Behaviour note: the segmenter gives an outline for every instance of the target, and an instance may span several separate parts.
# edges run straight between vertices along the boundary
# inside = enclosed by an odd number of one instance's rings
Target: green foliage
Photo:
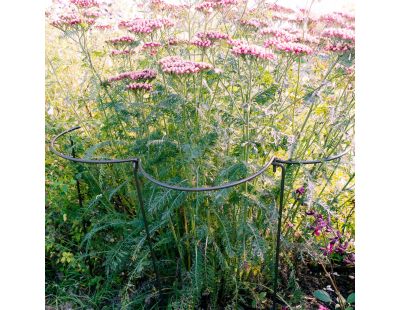
[[[193,8],[190,17],[172,10],[146,11],[149,1],[142,9],[146,17],[173,16],[178,20],[177,26],[160,28],[149,35],[137,34],[133,42],[115,46],[108,42],[110,33],[94,29],[89,22],[47,30],[46,63],[46,140],[78,123],[83,128],[72,133],[72,140],[60,139],[57,148],[64,153],[88,159],[138,157],[147,172],[163,182],[184,186],[211,186],[241,179],[255,172],[272,158],[316,158],[334,155],[350,146],[354,127],[354,75],[348,73],[354,61],[354,50],[339,56],[330,53],[324,57],[276,53],[276,60],[271,61],[247,55],[235,56],[226,41],[220,40],[207,50],[188,44],[166,45],[170,37],[208,31],[225,31],[231,36],[262,46],[264,39],[239,22],[238,16],[224,16],[219,9],[207,17]],[[144,202],[163,293],[163,305],[158,298],[153,267],[133,177],[132,164],[90,166],[66,161],[46,151],[46,303],[60,308],[95,309],[262,309],[270,307],[273,281],[280,177],[270,169],[248,184],[214,192],[190,193],[160,188],[140,177]],[[287,262],[306,254],[317,262],[343,263],[347,255],[354,252],[354,174],[350,153],[340,161],[314,166],[292,165],[287,167],[282,236],[282,273],[287,273],[287,278],[279,283],[281,299],[304,309],[304,293],[294,267]],[[346,254],[336,253],[325,258],[319,249],[328,242],[322,237],[317,238],[309,228],[313,223],[304,213],[312,209],[328,218],[349,244]],[[159,60],[170,55],[212,64],[214,68],[190,75],[169,74],[161,70]],[[125,91],[130,79],[110,83],[109,77],[124,72],[140,70],[147,68],[157,70],[157,77],[151,81],[152,91]],[[242,19],[271,20],[269,8],[245,11],[239,4]],[[143,43],[151,41],[164,44],[154,54],[142,48]],[[326,292],[318,289],[313,296],[324,302],[333,302]],[[113,48],[136,52],[129,55],[109,56]],[[353,305],[355,295],[351,294],[346,301]],[[300,198],[295,190],[300,188],[306,189]]]
[[[328,293],[322,290],[317,290],[313,292],[314,297],[324,302],[331,303],[332,301],[332,300]]]

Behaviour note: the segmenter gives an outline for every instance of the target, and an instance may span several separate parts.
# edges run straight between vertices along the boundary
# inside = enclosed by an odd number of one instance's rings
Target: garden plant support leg
[[[148,223],[144,206],[141,187],[140,182],[138,176],[138,169],[139,163],[138,161],[134,161],[132,162],[133,166],[133,169],[136,189],[138,197],[139,204],[143,220],[147,240],[151,255],[152,263],[156,276],[156,284],[158,291],[160,303],[162,301],[161,296],[161,285],[159,271],[157,267],[155,254],[153,249],[153,245],[149,231]]]
[[[282,222],[283,202],[284,194],[285,178],[285,174],[286,170],[284,165],[279,163],[273,162],[273,169],[275,173],[277,167],[281,167],[281,173],[280,194],[279,203],[278,220],[278,224],[276,244],[276,251],[274,271],[273,295],[273,303],[272,310],[276,310],[277,302],[277,289],[278,285],[279,267],[280,244],[281,240],[281,226]]]
[[[78,179],[76,177],[76,183],[78,198],[80,208],[83,208],[83,200],[80,187],[80,183]],[[72,152],[71,154],[73,158],[76,158],[74,143],[72,138],[70,136],[70,142],[72,150]]]

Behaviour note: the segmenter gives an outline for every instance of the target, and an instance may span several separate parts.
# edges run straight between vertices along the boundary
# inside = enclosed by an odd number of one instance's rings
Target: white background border
[[[0,159],[1,168],[0,173],[0,232],[1,240],[0,267],[0,309],[44,309],[44,291],[45,282],[44,263],[44,120],[44,19],[45,1],[9,1],[2,3],[0,23],[1,35],[0,74],[1,78],[0,121],[1,138]],[[356,223],[357,227],[356,242],[356,292],[358,309],[398,309],[399,282],[400,274],[399,262],[400,194],[400,164],[396,162],[399,155],[400,115],[399,19],[397,1],[367,1],[356,1],[356,180]]]

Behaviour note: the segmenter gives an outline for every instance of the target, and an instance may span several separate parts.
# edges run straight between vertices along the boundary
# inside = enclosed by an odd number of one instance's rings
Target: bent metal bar
[[[314,160],[283,160],[273,156],[263,167],[253,174],[245,178],[235,181],[209,187],[182,187],[162,182],[156,179],[145,171],[140,162],[140,159],[135,157],[120,159],[113,159],[97,160],[76,158],[74,151],[71,157],[55,150],[55,143],[61,137],[73,131],[80,129],[80,125],[61,132],[51,140],[50,148],[53,153],[60,157],[68,160],[74,162],[86,164],[107,164],[132,163],[135,185],[138,197],[139,204],[145,230],[147,241],[151,255],[152,264],[156,277],[156,283],[160,300],[162,300],[160,276],[157,266],[156,257],[153,248],[153,243],[149,231],[148,222],[142,194],[141,185],[139,179],[138,172],[149,181],[158,186],[173,190],[191,192],[196,192],[215,191],[232,187],[245,183],[254,179],[263,173],[272,165],[274,173],[278,166],[281,170],[281,176],[279,196],[278,224],[276,237],[274,273],[273,288],[273,304],[272,309],[276,310],[278,293],[277,294],[278,283],[281,234],[284,189],[285,185],[285,179],[286,165],[301,165],[318,164],[339,159],[349,152],[350,148],[339,154],[326,158]],[[81,199],[79,191],[78,193],[79,199]]]

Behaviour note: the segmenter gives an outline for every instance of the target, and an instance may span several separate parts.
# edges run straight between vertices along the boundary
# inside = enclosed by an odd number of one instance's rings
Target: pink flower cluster
[[[244,20],[240,20],[240,24],[244,26],[250,26],[248,27],[258,28],[262,26],[266,26],[267,24],[267,23],[262,21],[258,19],[252,18],[254,19]]]
[[[196,38],[191,41],[191,44],[201,48],[207,48],[213,45],[213,43],[212,41],[207,39]]]
[[[298,17],[295,15],[289,15],[285,13],[281,13],[277,12],[272,14],[272,19],[274,20],[285,21],[289,21],[294,22],[298,20]]]
[[[132,83],[126,86],[126,90],[132,90],[137,91],[139,90],[150,91],[154,88],[153,87],[151,84],[147,83]]]
[[[300,24],[306,21],[309,23],[314,23],[318,21],[318,20],[317,16],[311,14],[311,13],[304,9],[300,9],[299,12],[289,18],[289,21],[295,22],[298,24]]]
[[[111,54],[111,56],[128,55],[133,54],[136,52],[133,50],[127,49],[129,50],[112,50],[110,54]]]
[[[82,23],[82,19],[80,18],[75,14],[71,14],[69,15],[63,15],[56,19],[52,21],[51,20],[51,25],[52,25],[56,27],[68,26],[72,26],[77,25]]]
[[[305,35],[300,34],[296,35],[296,37],[295,41],[298,42],[303,42],[311,44],[318,44],[320,41],[318,37],[311,35],[307,33],[303,34]]]
[[[129,36],[122,36],[117,38],[116,38],[108,40],[108,41],[105,42],[113,44],[127,43],[131,43],[135,41],[135,39],[133,37]]]
[[[152,56],[156,55],[158,51],[158,48],[162,46],[163,45],[159,42],[147,42],[143,44],[142,49],[148,51],[148,53]]]
[[[215,0],[213,1],[205,1],[196,5],[195,8],[195,9],[204,13],[204,14],[211,13],[214,9],[219,10],[217,9],[222,9],[226,8],[231,5],[235,5],[239,2],[236,0]]]
[[[118,76],[110,77],[108,80],[109,83],[122,80],[124,79],[128,79],[128,78],[134,81],[141,80],[150,80],[154,79],[157,75],[156,71],[152,69],[144,69],[144,70],[128,72],[124,72],[117,75]]]
[[[281,29],[295,35],[302,33],[302,32],[298,27],[291,25],[285,25],[287,26],[282,26]]]
[[[294,13],[295,11],[293,9],[279,5],[275,3],[271,4],[273,3],[267,5],[267,8],[272,11],[286,13]]]
[[[162,71],[166,73],[173,74],[188,74],[197,73],[212,68],[211,64],[203,62],[197,62],[187,61],[178,56],[169,56],[164,58],[159,61]]]
[[[239,46],[247,44],[247,42],[243,40],[239,39],[228,39],[227,42],[229,45],[237,47],[235,46]]]
[[[271,35],[276,38],[278,38],[283,42],[288,42],[296,40],[296,36],[292,34],[285,30],[277,28],[269,27],[267,28],[263,28],[260,32],[261,35]]]
[[[332,228],[330,219],[329,214],[327,220],[324,219],[322,215],[312,210],[306,211],[306,215],[314,217],[314,223],[309,227],[313,232],[314,236],[319,236],[322,234],[324,234],[330,242],[324,247],[320,247],[320,251],[321,250],[325,256],[334,252],[342,255],[346,254],[346,251],[349,245],[348,241],[342,243],[342,235],[339,230],[336,230]]]
[[[211,31],[209,32],[197,33],[196,36],[202,39],[216,40],[229,39],[229,35],[219,32],[215,31]]]
[[[161,47],[162,44],[159,42],[147,42],[143,44],[142,48],[145,49],[151,49],[159,47]]]
[[[244,55],[252,56],[258,58],[271,60],[275,59],[275,55],[266,51],[263,47],[257,45],[251,44],[241,44],[232,48],[232,53],[237,56],[246,56]]]
[[[195,6],[195,9],[204,13],[205,14],[210,13],[217,7],[217,3],[216,2],[206,1],[201,3],[200,3]]]
[[[354,22],[355,20],[355,16],[351,14],[344,12],[334,12],[334,14],[338,15],[349,21]]]
[[[164,18],[154,19],[150,19],[136,18],[136,19],[129,21],[122,21],[119,23],[119,27],[124,28],[126,28],[133,33],[144,34],[152,33],[154,31],[163,27],[170,27],[174,25],[174,24],[170,19]]]
[[[92,7],[98,7],[99,5],[99,3],[95,0],[70,0],[70,3],[74,4],[79,7],[85,8]]]
[[[345,67],[346,74],[350,75],[350,74],[354,73],[355,69],[355,65],[353,65],[349,67]]]
[[[172,37],[168,39],[167,44],[171,46],[175,46],[181,44],[185,44],[189,43],[188,40],[181,39],[174,37]]]
[[[186,4],[174,4],[166,3],[165,1],[161,0],[151,0],[150,3],[151,8],[154,9],[164,11],[173,11],[175,12],[180,11],[185,9],[189,9],[189,6]]]
[[[326,28],[321,34],[321,36],[326,37],[340,39],[352,41],[356,40],[355,39],[355,33],[354,31],[350,29],[338,28]]]
[[[84,11],[82,14],[83,16],[93,18],[97,18],[101,16],[101,13],[96,11]]]
[[[97,29],[102,30],[111,29],[112,27],[111,25],[107,24],[96,24],[94,27]]]
[[[275,47],[277,50],[289,53],[292,53],[297,55],[301,54],[305,54],[307,55],[312,54],[313,50],[308,46],[300,43],[290,42],[282,42],[277,44],[276,43]]]
[[[135,80],[150,80],[154,79],[157,75],[157,73],[155,70],[151,69],[145,69],[143,70],[131,72],[130,79]]]
[[[85,24],[92,25],[96,22],[94,18],[82,18],[77,15],[78,14],[72,13],[70,14],[62,15],[60,16],[56,19],[51,22],[51,26],[52,25],[56,27],[68,27],[72,26]]]
[[[329,51],[341,53],[344,52],[354,49],[354,45],[342,42],[338,42],[336,43],[328,44],[325,48],[326,51]]]
[[[333,13],[329,14],[327,14],[321,15],[318,19],[318,21],[329,25],[339,25],[344,26],[346,23],[345,18],[340,15],[335,13],[331,14]]]
[[[282,40],[278,38],[271,38],[264,41],[264,47],[267,48],[272,47],[270,46],[275,46],[280,43],[282,43]]]
[[[238,4],[238,1],[236,0],[217,0],[217,3],[221,6],[225,6],[234,5]]]

